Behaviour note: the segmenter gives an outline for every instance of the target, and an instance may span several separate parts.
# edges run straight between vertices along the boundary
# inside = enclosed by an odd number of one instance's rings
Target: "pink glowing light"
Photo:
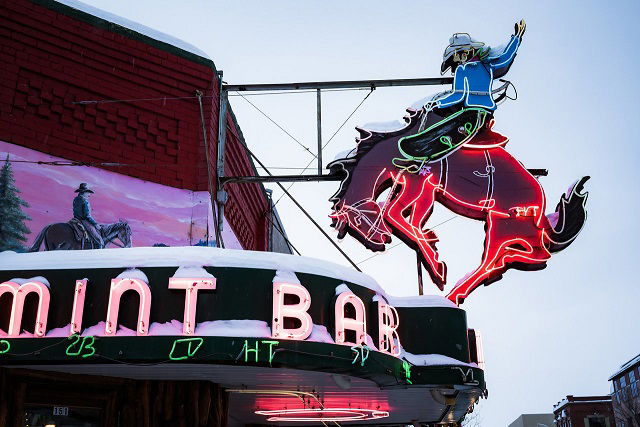
[[[87,282],[87,279],[83,279],[76,281],[73,305],[70,326],[70,335],[76,334],[81,332],[82,328],[82,322],[85,298]]]
[[[37,281],[30,281],[23,284],[8,281],[0,284],[0,296],[9,291],[13,296],[8,333],[8,337],[17,337],[20,335],[22,323],[22,317],[26,297],[29,293],[34,292],[38,294],[38,306],[34,329],[34,335],[38,337],[42,337],[46,334],[46,329],[50,299],[50,294],[49,289],[44,283]]]
[[[194,333],[196,324],[195,321],[197,302],[198,292],[200,290],[216,290],[216,278],[172,278],[169,279],[169,289],[185,289],[186,292],[184,313],[183,330],[183,335],[191,335]]]
[[[130,278],[117,278],[111,280],[111,284],[105,329],[105,335],[112,336],[116,334],[118,323],[118,318],[121,296],[127,291],[134,291],[139,294],[140,299],[138,317],[138,322],[136,330],[138,336],[147,335],[149,322],[151,299],[151,292],[148,284],[140,279]]]
[[[379,331],[379,345],[378,347],[380,351],[394,356],[400,356],[400,340],[397,331],[399,324],[399,317],[396,309],[392,306],[379,300],[378,305]]]
[[[361,299],[351,292],[343,292],[338,295],[335,305],[335,340],[336,344],[353,345],[366,345],[366,315],[364,303]],[[354,308],[355,314],[355,318],[347,318],[344,313],[346,304],[350,304]],[[346,342],[345,330],[351,330],[356,332],[356,342]]]
[[[256,410],[255,414],[267,416],[267,421],[280,422],[337,422],[354,421],[371,420],[389,417],[389,412],[369,409],[349,408],[303,408],[301,409]]]
[[[307,311],[310,307],[311,303],[311,297],[308,291],[304,286],[297,284],[279,282],[275,282],[273,286],[272,337],[280,339],[305,340],[311,334],[313,325],[311,317]],[[298,328],[284,328],[284,318],[291,318],[298,319],[301,323]],[[293,295],[298,297],[299,301],[295,304],[285,304],[284,299],[285,295]]]

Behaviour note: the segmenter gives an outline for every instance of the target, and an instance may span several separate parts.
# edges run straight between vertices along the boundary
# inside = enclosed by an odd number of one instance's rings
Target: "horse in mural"
[[[38,235],[29,251],[35,252],[39,250],[43,242],[46,251],[57,250],[71,250],[98,249],[86,233],[83,235],[78,236],[73,226],[68,223],[53,223],[45,227]],[[131,237],[132,233],[129,224],[125,221],[120,221],[110,224],[104,224],[100,230],[105,246],[111,243],[121,247],[131,247],[132,242]],[[121,245],[115,242],[116,238],[120,241]]]
[[[473,143],[466,144],[437,161],[422,164],[397,158],[402,138],[418,135],[421,121],[427,110],[423,108],[419,110],[409,109],[405,128],[390,132],[376,132],[358,128],[357,148],[349,156],[334,161],[328,165],[331,173],[343,175],[340,187],[330,200],[333,204],[331,218],[340,238],[350,234],[371,251],[383,251],[394,235],[418,252],[420,261],[436,285],[443,291],[446,280],[446,264],[440,260],[436,247],[437,235],[426,225],[436,201],[459,215],[485,222],[484,250],[480,266],[457,283],[446,297],[458,305],[477,287],[499,280],[507,269],[536,270],[543,269],[551,255],[569,246],[581,230],[586,219],[585,205],[588,193],[582,193],[583,185],[590,177],[583,177],[573,185],[561,199],[554,213],[545,216],[545,199],[544,192],[536,177],[504,149],[507,138],[491,130],[492,121],[474,138]]]

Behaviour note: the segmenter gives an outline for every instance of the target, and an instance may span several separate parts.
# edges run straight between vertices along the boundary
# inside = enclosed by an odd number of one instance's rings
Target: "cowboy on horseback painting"
[[[436,247],[439,238],[427,224],[436,201],[459,216],[485,222],[484,250],[479,266],[457,282],[446,296],[454,303],[460,304],[478,287],[500,280],[508,269],[535,270],[543,269],[553,254],[566,248],[574,241],[585,223],[587,193],[582,190],[589,177],[581,178],[562,196],[554,212],[547,215],[544,191],[538,180],[524,165],[505,150],[506,137],[492,130],[493,116],[497,103],[505,99],[508,83],[498,90],[492,89],[493,79],[505,75],[512,63],[527,26],[522,19],[515,26],[515,32],[507,46],[495,55],[482,43],[475,41],[466,33],[455,33],[445,51],[441,72],[451,69],[455,76],[452,90],[434,96],[431,101],[418,110],[409,109],[405,127],[391,132],[379,132],[360,128],[355,153],[331,162],[328,166],[332,174],[343,176],[340,187],[330,200],[333,204],[330,216],[341,240],[348,233],[372,251],[383,251],[394,236],[416,251],[420,262],[436,286],[443,290],[447,282],[447,268]]]
[[[94,219],[91,214],[91,209],[89,199],[90,195],[94,193],[91,189],[89,189],[86,183],[81,183],[79,188],[74,191],[77,195],[73,200],[73,216],[75,221],[80,224],[80,228],[90,237],[91,243],[94,248],[104,248],[104,242],[100,231],[102,227]]]
[[[44,242],[44,250],[69,250],[100,249],[105,248],[109,243],[121,247],[131,247],[131,228],[125,220],[110,224],[99,224],[92,216],[89,198],[94,192],[88,187],[87,183],[81,183],[75,191],[76,195],[72,202],[73,210],[73,218],[65,223],[56,223],[47,225],[38,235],[29,251],[34,252],[38,251]],[[122,244],[115,243],[115,239],[119,239]]]

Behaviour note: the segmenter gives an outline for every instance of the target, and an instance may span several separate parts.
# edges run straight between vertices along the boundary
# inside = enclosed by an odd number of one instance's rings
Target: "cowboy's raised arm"
[[[515,57],[523,35],[526,29],[526,24],[524,20],[522,20],[515,24],[515,30],[510,41],[502,53],[497,56],[487,58],[488,63],[494,71],[503,71],[504,74],[513,61]]]

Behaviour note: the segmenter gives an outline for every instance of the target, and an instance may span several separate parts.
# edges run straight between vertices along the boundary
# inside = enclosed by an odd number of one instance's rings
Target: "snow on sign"
[[[433,96],[422,108],[410,109],[404,128],[388,131],[360,129],[357,148],[344,158],[338,159],[328,165],[331,171],[344,177],[339,189],[333,196],[332,226],[337,229],[339,239],[349,233],[371,251],[383,251],[394,235],[416,251],[421,262],[435,284],[443,291],[447,280],[447,265],[440,259],[436,246],[439,237],[427,225],[435,201],[440,203],[458,215],[485,222],[484,252],[479,266],[463,278],[450,291],[447,298],[460,305],[476,287],[498,281],[507,269],[536,270],[544,268],[551,255],[569,246],[577,236],[585,222],[587,193],[581,191],[589,176],[579,179],[561,199],[554,213],[545,216],[546,198],[537,178],[505,149],[509,138],[493,130],[494,114],[498,104],[508,98],[509,81],[497,89],[493,89],[493,79],[503,77],[512,65],[526,29],[525,21],[519,21],[506,47],[494,50],[464,33],[454,33],[444,53],[441,72],[451,71],[454,75],[452,90]]]
[[[474,332],[467,330],[465,312],[443,297],[394,298],[388,295],[368,276],[322,261],[282,254],[197,247],[171,248],[158,247],[27,253],[0,252],[0,263],[6,268],[0,272],[0,360],[4,363],[42,362],[47,359],[103,361],[102,357],[182,361],[211,355],[216,360],[276,364],[287,360],[281,352],[309,344],[311,354],[330,346],[330,354],[344,353],[352,368],[364,367],[376,358],[386,358],[409,384],[417,379],[409,374],[414,366],[456,366],[476,370],[476,379],[483,374],[477,363],[483,360]]]

